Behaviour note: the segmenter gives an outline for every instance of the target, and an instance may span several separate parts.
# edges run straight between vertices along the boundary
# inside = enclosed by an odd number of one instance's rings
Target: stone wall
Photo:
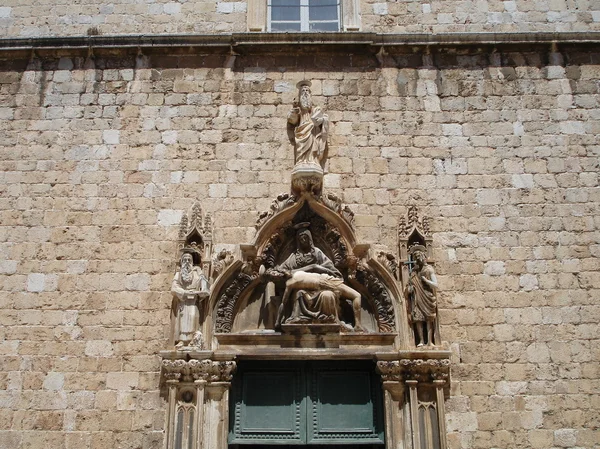
[[[219,33],[245,32],[248,3],[243,1],[193,0],[116,0],[110,1],[94,0],[73,2],[69,0],[5,0],[0,7],[0,37],[65,36],[97,34]],[[596,1],[582,0],[520,0],[498,1],[472,0],[465,1],[451,0],[418,0],[401,2],[376,0],[363,0],[361,4],[362,30],[384,33],[508,32],[600,31],[600,6]]]
[[[315,101],[327,110],[332,123],[325,189],[340,196],[356,214],[358,240],[395,247],[397,222],[411,203],[432,218],[436,264],[441,288],[440,311],[443,337],[454,350],[453,388],[446,406],[450,448],[598,447],[600,276],[599,106],[598,101],[599,53],[565,46],[558,54],[543,49],[487,51],[442,49],[427,56],[421,53],[379,55],[325,53],[231,56],[218,54],[174,57],[155,55],[89,59],[3,60],[0,76],[0,448],[60,447],[71,448],[162,448],[166,408],[159,384],[159,351],[167,346],[178,221],[195,199],[214,217],[216,249],[252,240],[257,212],[267,210],[275,195],[288,191],[293,155],[285,133],[285,119],[299,79],[312,79]]]

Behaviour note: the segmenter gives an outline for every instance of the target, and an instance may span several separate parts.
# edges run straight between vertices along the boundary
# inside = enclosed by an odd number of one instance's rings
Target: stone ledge
[[[316,45],[344,49],[348,47],[386,47],[494,45],[495,46],[533,44],[543,45],[566,44],[600,44],[600,32],[508,33],[446,33],[436,34],[414,33],[399,33],[389,34],[354,32],[343,33],[239,33],[212,35],[196,34],[117,35],[95,36],[14,38],[0,38],[0,54],[8,52],[55,51],[60,50],[66,54],[102,50],[124,50],[129,49],[145,52],[162,52],[166,49],[178,48],[190,54],[202,52],[224,52],[234,54],[238,51],[262,53],[269,47],[309,46]]]

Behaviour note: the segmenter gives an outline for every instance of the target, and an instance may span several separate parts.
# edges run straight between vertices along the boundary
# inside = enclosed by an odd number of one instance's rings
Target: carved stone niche
[[[241,253],[216,279],[212,290],[210,312],[214,332],[213,344],[294,345],[294,338],[317,338],[326,347],[338,347],[341,339],[365,345],[375,344],[388,346],[393,343],[404,346],[406,331],[399,332],[399,322],[406,322],[406,316],[397,317],[404,309],[401,291],[391,271],[378,260],[367,245],[357,243],[352,225],[354,214],[334,195],[323,196],[283,194],[275,200],[271,210],[259,217],[257,237],[251,245],[241,245]]]
[[[170,347],[176,350],[189,352],[201,350],[203,346],[203,335],[201,328],[205,317],[209,294],[209,278],[211,265],[212,237],[212,221],[209,214],[203,214],[199,204],[194,204],[189,214],[184,214],[181,221],[177,249],[177,268],[171,284],[171,290],[173,297],[171,312],[171,330]]]
[[[201,259],[201,266],[205,276],[209,278],[211,274],[210,272],[211,266],[213,225],[211,215],[203,212],[199,203],[195,203],[189,213],[184,213],[180,223],[177,247],[177,260],[180,256],[182,251],[185,247],[193,247],[197,249]]]
[[[416,206],[409,206],[406,217],[400,219],[398,229],[398,237],[400,260],[400,272],[404,295],[406,300],[408,323],[413,344],[419,348],[427,349],[442,346],[439,323],[437,299],[437,278],[435,274],[435,262],[432,256],[432,238],[429,219],[420,215]]]

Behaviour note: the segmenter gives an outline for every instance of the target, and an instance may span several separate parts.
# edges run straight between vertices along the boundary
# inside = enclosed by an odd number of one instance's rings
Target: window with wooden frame
[[[259,32],[325,32],[348,31],[360,31],[361,25],[359,0],[248,0],[247,25],[248,31]]]
[[[340,30],[340,0],[267,0],[268,12],[268,31],[273,32],[334,32]]]

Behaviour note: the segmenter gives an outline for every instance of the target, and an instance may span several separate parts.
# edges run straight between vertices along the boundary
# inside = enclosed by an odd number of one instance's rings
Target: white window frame
[[[251,32],[266,32],[268,29],[268,19],[267,0],[248,0],[247,19],[247,30]],[[339,22],[341,31],[361,31],[360,0],[340,0],[340,10]]]
[[[300,23],[300,32],[310,32],[310,25],[314,23],[337,23],[337,30],[327,32],[339,32],[341,28],[341,6],[342,0],[331,0],[337,2],[337,20],[310,20],[310,0],[300,0],[300,21],[275,21],[276,23],[287,24],[285,23],[296,24]],[[267,31],[272,33],[272,22],[271,18],[272,4],[272,0],[267,0]],[[318,30],[314,32],[326,32]]]

